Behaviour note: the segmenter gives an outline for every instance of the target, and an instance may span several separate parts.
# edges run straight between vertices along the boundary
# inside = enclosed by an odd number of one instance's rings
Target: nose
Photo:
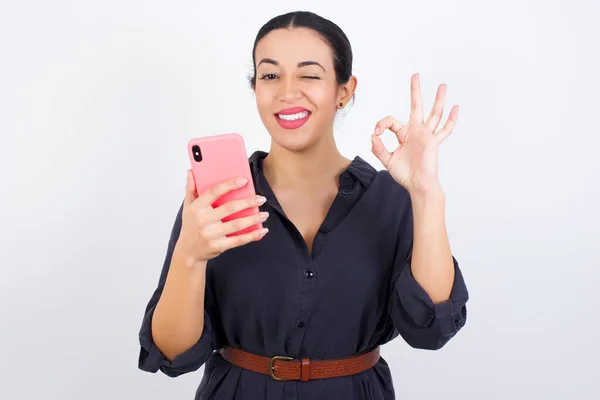
[[[295,79],[291,78],[281,79],[281,83],[279,93],[279,97],[278,95],[280,101],[288,102],[292,102],[298,100],[301,96],[301,92],[299,88]]]

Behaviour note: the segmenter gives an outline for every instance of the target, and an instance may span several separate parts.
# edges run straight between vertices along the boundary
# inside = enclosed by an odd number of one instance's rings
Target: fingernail
[[[245,178],[241,178],[236,181],[237,185],[242,186],[246,184],[247,183],[247,179]]]
[[[260,212],[259,215],[260,215],[260,219],[261,221],[265,221],[268,218],[269,214],[268,212]]]
[[[256,198],[257,205],[258,204],[264,204],[262,203],[266,202],[266,198],[262,196],[260,196]]]

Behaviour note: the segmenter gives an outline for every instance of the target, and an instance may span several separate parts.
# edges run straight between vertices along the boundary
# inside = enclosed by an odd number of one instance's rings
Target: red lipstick
[[[304,125],[307,122],[311,115],[311,112],[307,109],[303,107],[294,107],[290,108],[284,109],[275,114],[275,117],[280,126],[281,126],[285,129],[297,129]],[[279,115],[286,116],[290,116],[296,114],[300,114],[302,113],[306,114],[299,119],[297,115],[295,119],[290,119],[280,118]]]

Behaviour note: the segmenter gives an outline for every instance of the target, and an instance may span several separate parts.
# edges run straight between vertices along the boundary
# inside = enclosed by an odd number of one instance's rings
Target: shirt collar
[[[359,156],[356,156],[351,163],[345,172],[347,172],[359,181],[365,188],[369,187],[371,183],[377,174],[377,170],[366,161]],[[256,181],[258,177],[263,171],[263,160],[269,154],[265,151],[257,150],[249,158],[250,167],[254,180]]]

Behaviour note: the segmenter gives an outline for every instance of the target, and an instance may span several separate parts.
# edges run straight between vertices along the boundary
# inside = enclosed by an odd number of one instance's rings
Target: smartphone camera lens
[[[202,160],[202,154],[199,146],[197,145],[195,145],[192,147],[192,151],[194,159],[197,162],[201,162]]]

